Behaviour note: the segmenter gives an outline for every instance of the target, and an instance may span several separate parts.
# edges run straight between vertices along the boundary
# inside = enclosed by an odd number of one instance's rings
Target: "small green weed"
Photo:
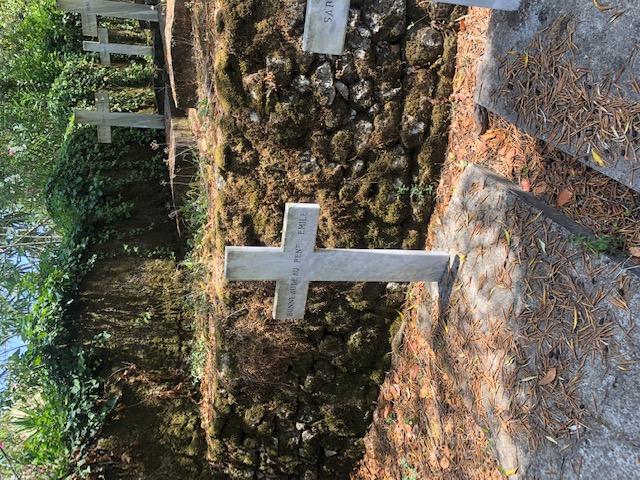
[[[404,458],[401,461],[401,465],[405,472],[403,472],[402,480],[418,480],[417,474],[417,470],[413,467],[409,465],[408,461]]]
[[[411,201],[418,203],[422,203],[426,197],[434,196],[433,195],[435,192],[437,186],[434,184],[413,184],[410,186],[402,184],[397,189],[396,193],[399,197],[408,193],[409,193]]]
[[[205,339],[198,339],[194,344],[191,351],[191,356],[190,360],[191,366],[191,375],[193,379],[194,383],[199,383],[203,377],[207,354],[208,350],[207,343]]]
[[[572,240],[575,244],[580,246],[588,252],[597,254],[602,252],[607,253],[615,253],[620,251],[624,242],[620,237],[611,235],[604,235],[595,238],[582,235],[575,235]]]
[[[133,320],[132,323],[133,326],[143,326],[149,324],[154,314],[153,309],[152,310],[151,308],[146,310],[143,314]]]

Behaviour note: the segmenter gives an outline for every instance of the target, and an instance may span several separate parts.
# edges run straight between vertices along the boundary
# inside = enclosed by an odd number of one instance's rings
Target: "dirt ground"
[[[486,165],[562,211],[566,216],[590,230],[601,240],[599,249],[614,245],[635,264],[640,263],[640,195],[525,134],[498,117],[489,116],[486,132],[478,132],[474,112],[473,95],[478,62],[483,53],[490,10],[470,7],[468,14],[461,18],[456,71],[452,100],[452,122],[447,155],[439,185],[435,212],[431,219],[427,247],[432,244],[434,228],[441,224],[444,213],[461,174],[470,163]],[[418,331],[416,323],[419,301],[424,295],[423,289],[418,285],[408,299],[403,344],[394,358],[394,367],[382,386],[374,421],[366,441],[367,452],[352,479],[492,479],[515,473],[498,464],[492,452],[491,439],[487,437],[462,400],[452,374],[441,360],[437,339],[423,337]]]

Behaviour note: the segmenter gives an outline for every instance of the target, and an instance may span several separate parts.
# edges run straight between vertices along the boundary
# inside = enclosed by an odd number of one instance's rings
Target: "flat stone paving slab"
[[[419,310],[418,326],[440,344],[439,350],[448,355],[448,368],[459,385],[472,416],[488,431],[501,466],[511,479],[589,479],[612,478],[640,478],[640,316],[640,272],[622,258],[588,252],[574,240],[589,233],[552,208],[483,167],[469,165],[461,178],[440,225],[436,227],[433,248],[447,250],[451,256],[451,269],[439,283],[427,286],[428,295]]]
[[[585,163],[635,190],[640,191],[640,63],[638,36],[640,29],[640,3],[636,0],[615,0],[595,2],[591,0],[523,0],[519,10],[513,12],[493,11],[489,27],[487,48],[479,70],[475,96],[476,102],[521,128],[572,155],[580,156]]]

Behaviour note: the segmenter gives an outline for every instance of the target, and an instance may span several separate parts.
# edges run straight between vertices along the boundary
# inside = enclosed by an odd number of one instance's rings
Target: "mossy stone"
[[[353,134],[347,130],[341,130],[336,132],[331,139],[331,152],[334,159],[339,162],[344,162],[351,157],[353,146]]]
[[[242,77],[240,72],[238,63],[235,57],[223,50],[218,52],[214,68],[214,75],[217,97],[221,106],[225,111],[230,113],[238,110],[244,106],[244,101],[242,87]]]
[[[426,67],[437,61],[444,51],[444,40],[442,34],[433,28],[429,24],[419,23],[408,34],[406,40],[405,54],[407,62],[412,66],[421,67]]]

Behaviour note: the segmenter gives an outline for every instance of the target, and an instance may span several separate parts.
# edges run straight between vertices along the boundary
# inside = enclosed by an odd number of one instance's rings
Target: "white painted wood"
[[[101,92],[95,93],[96,109],[97,112],[104,115],[109,113],[109,98],[107,93]],[[97,131],[98,143],[112,143],[111,130],[111,125],[97,125]]]
[[[106,28],[98,28],[98,42],[88,41],[83,41],[83,47],[84,51],[100,53],[101,64],[105,66],[111,66],[110,54],[121,54],[143,56],[153,56],[153,47],[149,46],[133,45],[114,43],[109,43],[108,32]]]
[[[83,42],[83,47],[87,47],[86,43],[96,43],[100,46],[106,47],[109,42],[108,34],[108,30],[105,28],[98,28],[98,42]],[[110,52],[105,48],[99,50],[100,54],[101,64],[105,66],[111,66]]]
[[[89,14],[83,13],[81,15],[82,30],[84,36],[94,37],[98,37],[98,27],[97,16]]]
[[[326,54],[341,55],[343,51],[349,12],[350,0],[308,0],[307,5],[303,41],[303,50],[309,52]]]
[[[150,5],[138,4],[122,1],[100,0],[56,0],[57,8],[59,10],[102,16],[109,16],[119,18],[125,18],[137,20],[159,22],[159,13],[156,7]]]
[[[161,129],[165,129],[164,118],[162,115],[152,114],[144,114],[117,112],[113,112],[103,113],[95,111],[80,111],[75,111],[76,117],[76,123],[81,124],[106,125],[113,126],[140,128]]]
[[[518,9],[522,0],[439,0],[440,2],[445,3],[462,5],[469,6],[485,7],[487,8],[499,10],[514,11]]]
[[[224,275],[226,280],[276,280],[276,293],[273,314],[274,319],[303,319],[309,284],[312,281],[398,282],[421,281],[438,281],[447,267],[449,257],[446,252],[413,251],[399,250],[315,249],[315,243],[319,214],[319,204],[286,203],[282,242],[281,247],[225,247],[225,270]]]
[[[74,110],[74,124],[88,124],[98,126],[98,143],[111,143],[111,126],[138,128],[165,129],[165,125],[164,116],[155,114],[145,114],[114,112],[109,112],[109,99],[106,93],[100,92],[96,94],[96,111],[78,110]]]

